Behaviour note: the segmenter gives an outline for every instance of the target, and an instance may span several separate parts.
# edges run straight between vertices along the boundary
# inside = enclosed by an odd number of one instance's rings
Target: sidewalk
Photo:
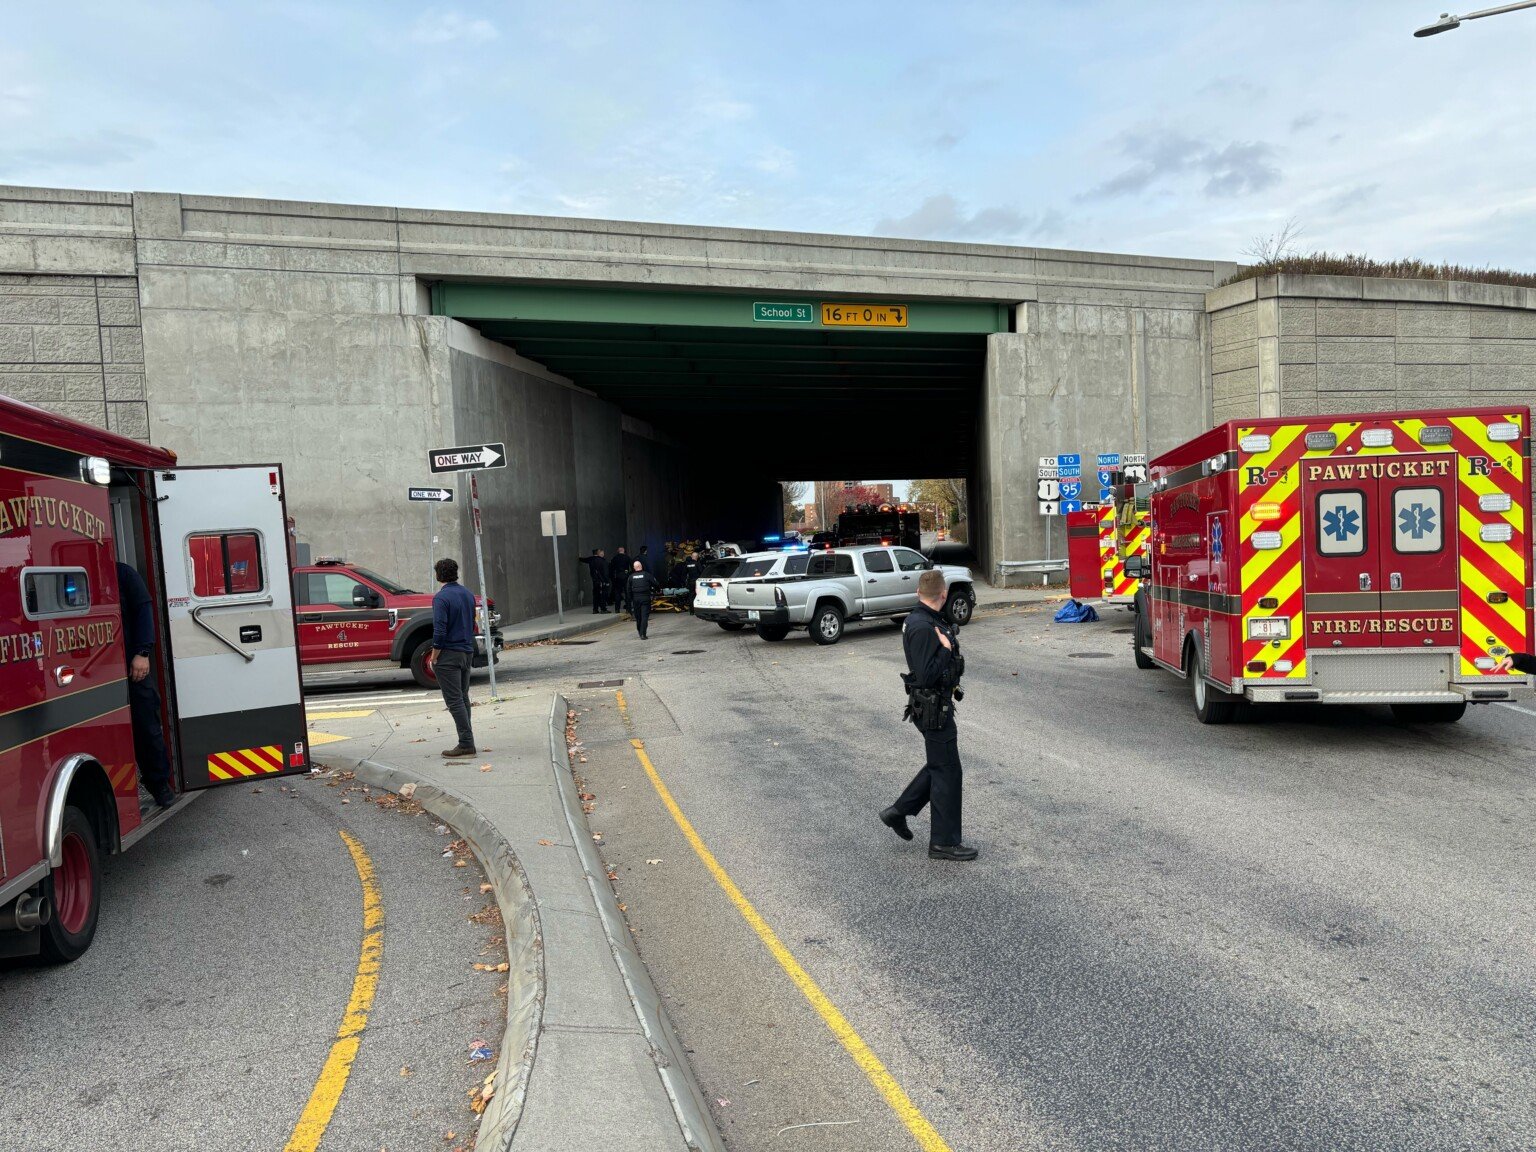
[[[362,781],[408,795],[469,840],[495,889],[506,930],[509,963],[506,1031],[497,1066],[496,1093],[482,1118],[477,1146],[484,1152],[586,1152],[603,1147],[635,1152],[718,1152],[723,1147],[686,1059],[630,938],[585,821],[565,750],[566,702],[558,696],[476,703],[472,718],[482,754],[463,760],[446,760],[439,754],[452,740],[451,726],[440,712],[394,720],[392,734],[371,758],[346,764]]]
[[[565,611],[563,623],[555,612],[501,628],[504,646],[509,646],[577,635],[599,629],[628,618],[618,613],[594,614],[588,605]]]

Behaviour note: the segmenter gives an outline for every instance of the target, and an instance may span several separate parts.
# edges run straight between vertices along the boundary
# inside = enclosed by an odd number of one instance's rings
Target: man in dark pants
[[[631,560],[626,551],[625,546],[621,544],[617,549],[609,567],[609,575],[613,602],[616,608],[625,611],[630,610],[627,594],[628,581],[631,571]]]
[[[118,562],[117,572],[124,641],[129,660],[127,671],[128,691],[135,756],[141,781],[160,808],[170,807],[175,801],[168,758],[161,725],[161,705],[155,682],[151,677],[151,658],[157,644],[152,601],[146,585],[139,573],[130,565]]]
[[[656,578],[644,569],[641,561],[637,559],[634,563],[627,587],[627,592],[639,636],[643,640],[648,639],[648,626],[652,597],[659,588]]]
[[[923,734],[927,761],[894,804],[880,812],[880,820],[904,839],[913,839],[907,820],[932,803],[929,857],[967,862],[976,859],[979,851],[961,842],[962,774],[953,709],[963,668],[956,631],[941,615],[948,594],[942,572],[924,570],[918,580],[919,606],[908,615],[903,625],[903,647],[908,666],[909,711]]]
[[[475,596],[458,583],[459,568],[456,560],[445,558],[435,563],[435,573],[442,586],[433,598],[433,632],[431,662],[449,712],[457,728],[457,744],[441,754],[446,757],[455,758],[474,755],[477,751],[471,726],[469,694],[475,647]]]
[[[582,558],[582,562],[588,567],[593,589],[593,614],[608,613],[608,595],[610,582],[609,565],[601,548],[593,549],[591,556]]]

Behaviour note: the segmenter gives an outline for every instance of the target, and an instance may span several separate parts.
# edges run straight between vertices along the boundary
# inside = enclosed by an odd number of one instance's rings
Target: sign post
[[[408,502],[428,502],[428,514],[429,556],[428,573],[432,575],[435,563],[435,546],[437,539],[435,525],[435,510],[438,503],[452,503],[454,494],[452,489],[437,487],[409,487],[408,492]]]
[[[541,511],[540,516],[542,534],[551,538],[554,561],[555,587],[557,602],[557,613],[559,622],[563,624],[563,605],[561,589],[560,570],[558,555],[558,539],[566,534],[566,513],[563,509],[556,511]]]
[[[471,510],[474,533],[478,580],[483,602],[483,626],[490,681],[490,700],[498,700],[495,675],[496,653],[493,647],[490,604],[484,573],[482,541],[482,523],[478,492],[477,478],[471,473],[470,478]]]

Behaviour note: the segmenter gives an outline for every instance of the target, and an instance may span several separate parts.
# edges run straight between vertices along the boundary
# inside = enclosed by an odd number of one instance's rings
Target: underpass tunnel
[[[1014,306],[1001,301],[858,301],[769,293],[695,293],[479,282],[440,282],[430,289],[433,314],[453,318],[620,415],[617,444],[599,420],[574,419],[569,429],[538,427],[541,415],[457,386],[474,366],[455,363],[456,405],[480,406],[487,436],[506,440],[514,460],[525,437],[535,457],[548,436],[573,438],[578,484],[590,497],[566,545],[571,564],[594,547],[647,544],[655,556],[669,540],[756,540],[783,529],[782,480],[811,476],[974,476],[979,458],[980,406],[991,334],[1010,331]],[[615,485],[623,507],[619,517],[598,490]],[[493,476],[486,485],[489,500],[498,497]]]

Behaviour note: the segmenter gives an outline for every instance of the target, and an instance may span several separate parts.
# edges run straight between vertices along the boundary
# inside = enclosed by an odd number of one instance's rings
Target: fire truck
[[[1150,507],[1146,495],[1136,496],[1136,486],[1117,473],[1112,490],[1112,499],[1081,511],[1067,514],[1069,592],[1075,600],[1093,599],[1105,604],[1132,607],[1140,581],[1126,570],[1130,557],[1144,555],[1150,535]]]
[[[129,848],[168,815],[140,794],[128,690],[128,666],[117,564],[126,563],[140,572],[151,594],[157,637],[151,666],[176,793],[309,770],[289,572],[282,468],[277,465],[184,467],[169,453],[0,397],[0,956],[37,955],[56,962],[77,959],[93,940],[100,906],[102,857]]]
[[[1482,408],[1228,422],[1151,461],[1149,475],[1152,526],[1149,552],[1128,566],[1140,578],[1134,645],[1137,666],[1163,668],[1189,681],[1197,717],[1204,723],[1227,723],[1241,703],[1388,704],[1404,723],[1455,722],[1474,704],[1508,699],[1531,678],[1498,671],[1503,656],[1530,650],[1532,624],[1530,410]]]
[[[837,542],[840,546],[875,545],[895,545],[921,550],[921,526],[920,513],[904,504],[865,505],[850,505],[839,515],[836,526]]]

